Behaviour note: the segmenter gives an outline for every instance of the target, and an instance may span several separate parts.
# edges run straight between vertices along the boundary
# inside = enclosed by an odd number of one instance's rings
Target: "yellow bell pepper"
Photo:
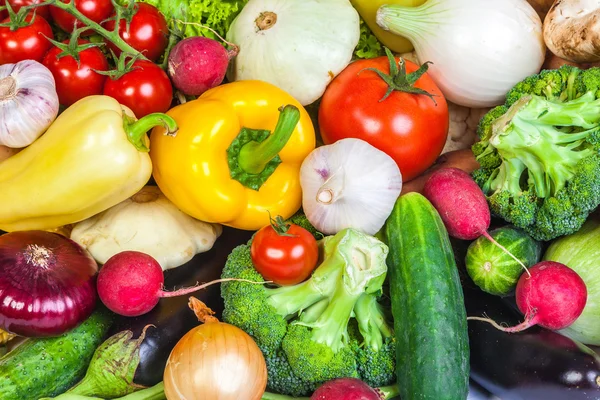
[[[164,114],[151,114],[137,121],[133,113],[113,98],[106,96],[89,96],[72,105],[62,113],[42,136],[29,146],[0,164],[0,229],[8,232],[19,230],[50,229],[84,220],[115,205],[133,195],[145,185],[151,176],[152,166],[148,151],[148,138],[146,133],[156,125],[167,124],[170,134],[176,130],[176,122]]]
[[[392,51],[396,53],[406,53],[413,50],[413,45],[408,39],[385,30],[380,27],[376,21],[377,10],[383,5],[388,4],[395,4],[410,7],[415,7],[423,4],[427,0],[350,0],[351,3],[380,42]]]
[[[275,86],[261,81],[239,81],[218,86],[206,92],[197,99],[173,108],[167,114],[174,118],[180,128],[176,137],[165,137],[163,128],[157,127],[151,132],[151,156],[154,168],[153,175],[162,192],[182,211],[205,222],[218,223],[245,230],[256,230],[269,224],[269,212],[272,216],[279,215],[285,218],[292,216],[301,206],[301,189],[299,181],[299,171],[302,162],[315,147],[315,131],[308,113],[293,97]]]

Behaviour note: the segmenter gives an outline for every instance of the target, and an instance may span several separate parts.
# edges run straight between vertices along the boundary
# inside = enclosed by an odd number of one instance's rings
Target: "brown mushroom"
[[[547,46],[553,54],[563,59],[577,63],[592,63],[600,61],[600,0],[556,0],[546,16],[544,23],[544,39]]]

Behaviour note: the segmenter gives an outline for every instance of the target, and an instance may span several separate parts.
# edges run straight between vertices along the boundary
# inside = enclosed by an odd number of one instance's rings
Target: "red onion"
[[[74,328],[90,316],[94,309],[97,301],[95,282],[98,266],[89,253],[72,240],[58,234],[44,231],[17,231],[0,236],[0,329],[26,337],[57,336]]]

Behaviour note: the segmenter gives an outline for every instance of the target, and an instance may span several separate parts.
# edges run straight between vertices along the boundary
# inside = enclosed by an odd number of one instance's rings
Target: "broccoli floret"
[[[388,322],[392,319],[388,309],[384,308],[372,294],[364,294],[358,301],[355,308],[356,321],[353,325],[354,329],[350,329],[350,334],[356,355],[358,370],[360,378],[372,387],[391,385],[395,380],[396,343],[393,331]]]
[[[267,302],[267,293],[263,285],[232,281],[221,285],[221,294],[225,301],[225,307],[223,311],[223,320],[240,328],[253,337],[263,352],[274,352],[279,348],[287,330],[287,321],[272,308]],[[225,268],[222,273],[222,278],[233,278],[244,279],[255,282],[264,282],[263,277],[254,269],[250,253],[250,244],[237,246],[228,257]]]
[[[253,337],[267,360],[269,390],[295,396],[308,394],[321,383],[339,377],[366,377],[377,387],[381,381],[388,381],[382,377],[389,364],[395,364],[395,353],[388,350],[393,339],[393,331],[387,322],[386,310],[377,301],[376,296],[381,293],[387,272],[386,260],[388,249],[385,244],[372,237],[351,229],[346,229],[333,236],[326,237],[319,241],[322,261],[309,279],[296,285],[277,287],[241,282],[223,282],[221,291],[225,306],[222,319],[241,328]],[[229,257],[222,274],[222,278],[242,278],[257,282],[264,282],[263,278],[253,268],[248,244],[235,249]],[[359,334],[351,336],[347,326],[351,320],[357,323]],[[372,374],[368,365],[358,366],[365,359],[374,360]]]
[[[600,98],[600,67],[583,71],[573,66],[564,66],[557,70],[545,71],[527,78],[518,84],[508,93],[505,105],[494,108],[480,121],[478,132],[481,140],[471,148],[481,167],[473,173],[473,178],[486,194],[492,213],[525,230],[537,240],[548,240],[577,231],[589,215],[600,203]]]
[[[317,387],[316,383],[311,383],[306,381],[294,373],[290,366],[285,353],[282,349],[278,349],[276,352],[269,355],[265,355],[265,359],[268,371],[267,380],[267,386],[269,390],[278,393],[284,393],[296,397],[305,395],[314,391]]]

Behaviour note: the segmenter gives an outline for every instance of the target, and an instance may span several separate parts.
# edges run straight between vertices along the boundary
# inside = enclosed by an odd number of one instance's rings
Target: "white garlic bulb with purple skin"
[[[346,228],[352,228],[373,235],[379,231],[391,213],[402,188],[402,175],[395,161],[388,155],[361,139],[346,138],[329,145],[319,147],[309,154],[301,166],[300,179],[303,195],[303,210],[310,223],[317,229],[325,234],[334,234]]]
[[[0,144],[12,148],[20,148],[28,146],[41,136],[56,118],[59,110],[59,102],[54,79],[50,71],[42,64],[33,60],[25,60],[14,64],[5,64],[0,66]]]

